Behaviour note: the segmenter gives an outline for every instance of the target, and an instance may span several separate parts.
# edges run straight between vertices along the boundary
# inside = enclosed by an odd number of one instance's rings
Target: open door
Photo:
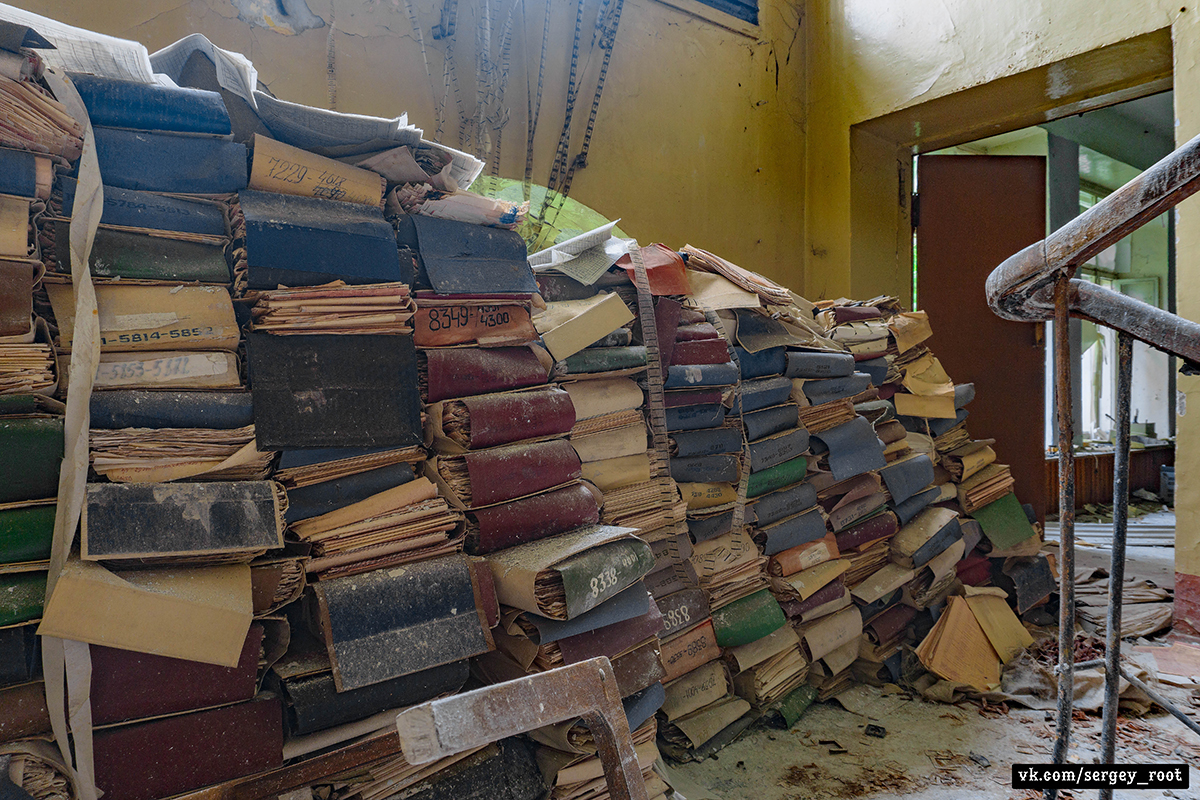
[[[1010,465],[1020,502],[1032,504],[1042,522],[1047,508],[1045,469],[1044,426],[1045,344],[1041,326],[1002,320],[987,307],[984,284],[992,269],[1012,254],[1046,236],[1046,158],[1038,156],[921,156],[918,160],[919,216],[917,228],[917,307],[928,312],[934,334],[928,344],[955,383],[975,383],[977,396],[969,406],[968,430],[975,439],[994,438],[999,461]]]

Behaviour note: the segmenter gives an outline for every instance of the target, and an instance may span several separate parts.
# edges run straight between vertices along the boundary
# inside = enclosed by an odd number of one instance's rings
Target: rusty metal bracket
[[[580,717],[590,728],[602,765],[612,800],[648,800],[610,660],[603,656],[561,668],[433,701],[402,711],[397,717],[397,728],[404,757],[411,765],[423,764],[514,735]]]

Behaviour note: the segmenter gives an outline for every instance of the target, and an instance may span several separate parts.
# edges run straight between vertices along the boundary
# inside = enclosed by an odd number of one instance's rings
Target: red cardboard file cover
[[[500,505],[468,512],[469,521],[467,549],[473,554],[484,554],[540,539],[599,521],[599,502],[586,483],[577,483],[551,491],[524,498]]]
[[[94,731],[95,785],[114,800],[152,800],[171,796],[196,788],[275,768],[282,764],[283,738],[282,710],[279,698],[268,698],[209,710]]]
[[[726,343],[723,339],[700,339],[700,340],[676,342],[669,364],[674,365],[701,364],[723,364],[729,362],[729,355]]]
[[[600,656],[606,656],[611,659],[642,641],[658,634],[663,630],[663,617],[652,597],[649,611],[644,615],[562,639],[557,640],[565,663],[570,664]]]
[[[233,668],[102,646],[92,645],[91,701],[93,724],[103,725],[124,720],[145,718],[248,700],[254,696],[263,630],[260,624],[251,624],[237,667]]]
[[[548,369],[531,347],[502,347],[485,349],[475,348],[451,349],[423,351],[426,362],[426,401],[430,402],[519,388],[545,383],[548,378]]]
[[[501,502],[565,484],[580,477],[581,469],[579,457],[569,442],[561,440],[499,448],[464,455],[470,479],[471,506],[482,506]]]
[[[482,449],[521,440],[564,434],[570,431],[576,420],[575,410],[569,394],[561,389],[550,387],[533,391],[490,394],[464,398],[460,401],[466,409],[469,417],[469,449]]]

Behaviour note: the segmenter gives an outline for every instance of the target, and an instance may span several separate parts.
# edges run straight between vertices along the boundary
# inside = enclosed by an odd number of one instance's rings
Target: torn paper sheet
[[[635,240],[613,237],[612,232],[619,219],[530,255],[528,261],[535,273],[553,270],[566,275],[585,285],[592,285],[623,256],[638,246]]]
[[[339,112],[307,106],[272,97],[260,91],[254,91],[254,104],[263,123],[283,142],[302,149],[320,152],[322,148],[327,148],[378,140],[390,141],[398,145],[417,146],[421,140],[421,130],[409,125],[406,113],[391,119]]]
[[[217,47],[202,34],[197,33],[188,36],[150,55],[149,60],[154,72],[164,74],[177,84],[180,80],[183,68],[193,53],[199,52],[206,56],[215,66],[217,81],[221,87],[241,97],[254,106],[254,92],[258,83],[257,71],[250,60],[241,54]]]

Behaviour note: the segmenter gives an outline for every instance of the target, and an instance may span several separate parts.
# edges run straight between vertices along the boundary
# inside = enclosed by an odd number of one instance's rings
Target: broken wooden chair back
[[[648,800],[611,663],[605,656],[418,705],[401,712],[396,719],[402,752],[409,763],[419,765],[552,724],[580,717],[589,727],[601,760],[610,796],[615,800]]]

